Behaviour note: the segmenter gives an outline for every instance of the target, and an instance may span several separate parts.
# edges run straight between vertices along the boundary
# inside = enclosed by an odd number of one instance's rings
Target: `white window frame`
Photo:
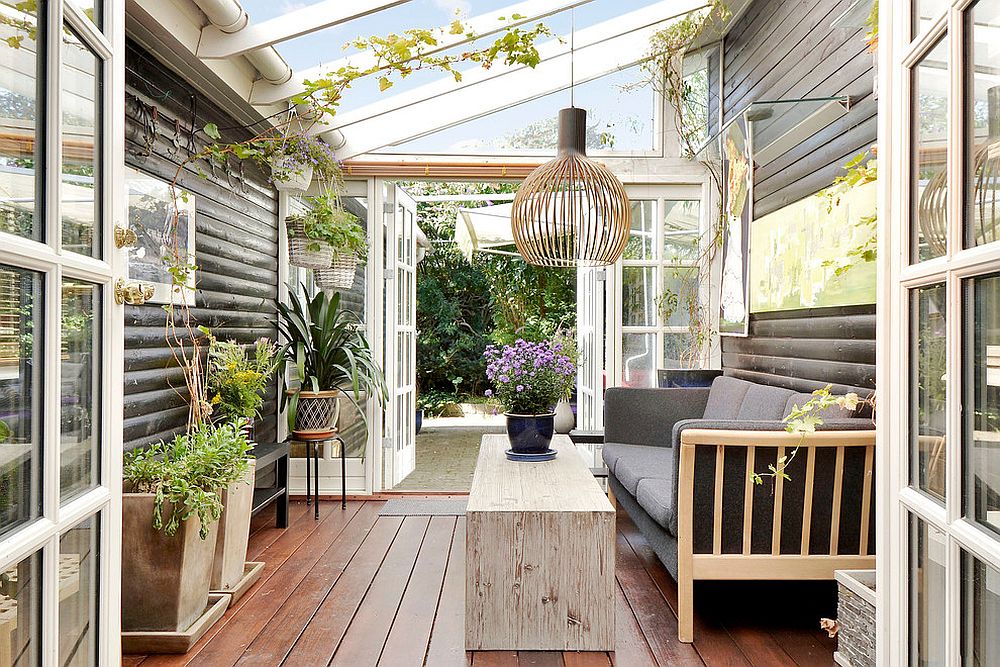
[[[124,253],[114,248],[113,227],[126,224],[124,177],[125,91],[125,9],[123,0],[103,0],[103,31],[99,31],[75,5],[66,1],[48,3],[45,62],[38,75],[45,77],[45,114],[38,122],[44,126],[46,176],[43,191],[37,194],[45,200],[44,243],[0,232],[0,263],[43,273],[45,338],[43,357],[43,381],[41,449],[42,516],[0,539],[0,571],[35,553],[41,552],[42,576],[40,640],[43,664],[58,664],[59,616],[59,541],[62,534],[88,518],[99,517],[98,609],[97,646],[99,664],[115,665],[120,663],[122,449],[124,308],[114,302],[114,278],[124,274]],[[101,187],[98,195],[104,199],[99,224],[103,261],[61,250],[60,184],[61,180],[61,36],[64,23],[72,27],[80,39],[102,61],[103,93],[101,112]],[[60,506],[60,449],[61,339],[59,327],[49,324],[61,322],[61,285],[64,277],[88,281],[101,288],[101,380],[99,485]]]
[[[946,602],[943,610],[948,664],[961,664],[962,599],[961,555],[964,550],[995,569],[1000,569],[1000,540],[962,517],[962,458],[963,454],[962,393],[962,281],[968,278],[1000,271],[1000,243],[963,249],[964,189],[965,53],[964,12],[974,0],[953,0],[948,9],[910,40],[912,0],[893,0],[881,7],[879,53],[879,159],[881,163],[879,189],[879,249],[877,367],[879,397],[877,487],[879,532],[877,541],[878,665],[908,665],[909,629],[909,571],[908,518],[910,513],[947,535],[946,578]],[[910,70],[947,32],[949,40],[949,81],[947,186],[949,193],[948,251],[944,256],[910,265],[910,193],[911,145]],[[909,345],[899,343],[909,339],[910,316],[909,290],[936,283],[945,283],[948,302],[947,315],[946,480],[944,505],[909,486]]]

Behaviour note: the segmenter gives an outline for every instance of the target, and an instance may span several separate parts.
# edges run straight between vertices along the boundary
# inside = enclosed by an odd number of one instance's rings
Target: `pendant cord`
[[[571,31],[570,40],[571,50],[570,54],[571,58],[570,63],[571,85],[571,107],[575,107],[575,73],[574,69],[575,41],[575,8],[571,8]]]

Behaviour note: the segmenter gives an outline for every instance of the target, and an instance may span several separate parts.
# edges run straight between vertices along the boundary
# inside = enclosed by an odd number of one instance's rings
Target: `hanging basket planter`
[[[335,253],[330,267],[325,269],[318,269],[314,271],[315,283],[322,289],[350,289],[354,283],[358,261],[358,256],[350,254]]]
[[[333,249],[327,242],[301,237],[290,237],[288,241],[289,249],[289,263],[294,266],[316,270],[329,268],[333,259]]]
[[[272,163],[272,182],[275,188],[280,191],[303,191],[307,190],[312,180],[314,169],[312,165],[302,165],[291,162],[290,158],[284,158],[278,157]]]

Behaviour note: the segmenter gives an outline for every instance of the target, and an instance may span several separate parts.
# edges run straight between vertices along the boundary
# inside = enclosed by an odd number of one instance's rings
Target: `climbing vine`
[[[842,197],[855,188],[878,180],[877,158],[867,150],[853,157],[844,167],[847,173],[835,178],[832,186],[819,192],[816,196],[826,201],[827,212],[832,213],[835,207],[839,205]],[[877,257],[877,211],[860,217],[854,224],[863,230],[863,239],[856,245],[848,250],[843,257],[824,261],[822,266],[834,269],[835,277],[841,277],[858,264],[875,261]]]

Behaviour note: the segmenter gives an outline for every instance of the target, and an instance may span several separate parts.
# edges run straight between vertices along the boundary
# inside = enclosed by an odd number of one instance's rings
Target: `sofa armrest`
[[[670,446],[674,425],[678,422],[702,417],[708,400],[709,388],[619,388],[608,388],[605,394],[605,442],[614,443],[654,446]]]

